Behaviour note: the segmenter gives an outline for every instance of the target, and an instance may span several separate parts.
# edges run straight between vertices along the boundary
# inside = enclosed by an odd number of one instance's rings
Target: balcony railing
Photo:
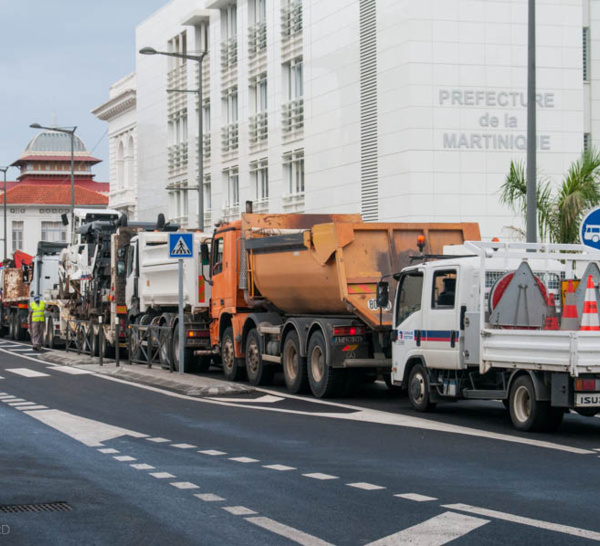
[[[268,139],[268,116],[267,112],[259,112],[249,118],[249,140],[251,144],[256,144],[264,142]]]
[[[228,205],[224,206],[222,210],[223,220],[228,221],[238,219],[239,215],[239,203],[234,203],[236,204]]]
[[[231,38],[226,40],[221,43],[221,67],[224,72],[237,64],[238,56],[238,45],[237,38]]]
[[[302,128],[304,124],[304,105],[303,98],[299,98],[288,102],[282,105],[282,127],[284,132],[287,133],[293,132]]]
[[[295,34],[302,32],[303,24],[303,17],[302,0],[290,0],[289,4],[282,8],[281,19],[281,32],[284,39],[292,36]]]
[[[187,89],[187,64],[183,64],[168,72],[167,77],[167,89]],[[167,95],[168,111],[170,115],[178,111],[185,109],[187,105],[187,98],[185,93],[168,93]]]
[[[168,147],[168,171],[170,176],[175,175],[186,168],[188,163],[188,142],[173,145]]]
[[[266,198],[259,199],[257,198],[253,203],[253,212],[258,213],[268,213],[269,211],[269,199],[268,197]]]
[[[254,55],[260,52],[265,50],[267,46],[266,22],[260,22],[255,25],[248,28],[248,34],[249,54]]]
[[[222,143],[222,149],[223,153],[231,152],[238,149],[239,141],[239,132],[238,123],[228,125],[224,126],[221,131]]]

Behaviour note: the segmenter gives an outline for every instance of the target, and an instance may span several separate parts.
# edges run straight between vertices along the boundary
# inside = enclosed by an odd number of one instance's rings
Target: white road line
[[[14,398],[12,399],[2,400],[2,402],[9,404],[11,404],[15,402],[25,402],[25,400],[20,398]]]
[[[214,494],[195,494],[194,496],[206,502],[214,502],[225,501],[225,499]]]
[[[254,511],[242,506],[232,506],[230,507],[222,507],[224,510],[234,515],[241,516],[250,515],[254,515],[258,513]]]
[[[114,454],[119,453],[121,452],[117,450],[112,448],[101,448],[103,449],[98,449],[99,452],[106,454]]]
[[[422,495],[414,493],[409,493],[405,494],[397,494],[393,496],[401,498],[408,500],[419,502],[423,502],[434,501],[439,500],[436,498]]]
[[[26,405],[32,406],[37,405],[37,403],[31,402],[13,402],[9,403],[9,406],[17,407],[28,406]]]
[[[185,490],[194,489],[199,489],[199,486],[190,482],[173,482],[169,484],[179,489]]]
[[[255,403],[275,403],[285,399],[281,396],[267,395],[263,395],[262,397],[254,399],[244,398],[209,397],[211,400],[227,402],[242,403],[248,403],[246,404]]]
[[[254,463],[259,462],[259,460],[251,458],[245,457],[232,457],[234,458],[229,458],[229,460],[242,463]]]
[[[203,450],[197,452],[199,453],[211,456],[216,456],[227,455],[227,453],[225,452],[214,450]]]
[[[593,451],[595,451],[600,452],[600,448],[594,448]]]
[[[158,437],[154,437],[156,438],[146,438],[146,440],[151,442],[158,443],[163,443],[170,442],[170,440],[164,438]]]
[[[181,443],[183,444],[172,444],[171,447],[174,447],[180,449],[194,449],[198,447],[190,444]]]
[[[0,380],[5,379],[4,377],[0,376]]]
[[[51,377],[47,374],[26,368],[16,368],[14,369],[5,369],[5,371],[9,372],[26,377],[30,378],[37,377]]]
[[[155,467],[147,464],[131,464],[130,466],[135,469],[140,470],[150,470],[155,469]]]
[[[419,546],[440,546],[455,540],[484,525],[490,522],[486,520],[449,512],[446,512],[424,522],[373,542],[370,543],[366,546],[394,546],[404,544],[416,544]]]
[[[347,486],[369,491],[386,489],[386,487],[376,485],[368,483],[362,482],[358,482],[356,483],[352,483],[346,484]]]
[[[16,397],[12,395],[2,395],[4,396],[0,396],[0,401],[10,400],[11,399],[15,399]]]
[[[561,533],[593,540],[600,541],[600,533],[578,528],[519,516],[492,510],[475,507],[463,504],[443,505],[444,509],[445,508],[461,511],[483,516],[521,524],[542,529]]]
[[[29,347],[25,347],[15,346],[16,347],[12,348],[10,352],[16,353],[23,352],[37,352],[35,351]]]
[[[331,475],[320,473],[311,473],[307,474],[301,474],[305,477],[311,478],[319,480],[331,480],[338,479],[340,478]]]
[[[324,541],[318,538],[288,526],[266,517],[252,517],[250,518],[246,518],[247,521],[267,530],[284,537],[291,541],[304,546],[331,546],[330,543]]]
[[[57,371],[73,375],[77,375],[92,374],[93,372],[70,366],[55,366],[48,368],[48,369]]]
[[[41,405],[34,405],[36,406],[31,406],[19,407],[15,408],[21,411],[38,410],[44,410],[48,409],[47,406]]]
[[[171,478],[175,478],[176,476],[166,472],[158,472],[156,473],[150,473],[150,475],[158,479],[164,479]]]
[[[127,462],[136,461],[137,459],[133,457],[129,456],[114,456],[113,458],[118,461],[125,462]]]
[[[272,470],[281,471],[288,471],[297,470],[295,469],[297,468],[279,464],[275,464],[273,465],[263,465],[263,468],[272,469]]]

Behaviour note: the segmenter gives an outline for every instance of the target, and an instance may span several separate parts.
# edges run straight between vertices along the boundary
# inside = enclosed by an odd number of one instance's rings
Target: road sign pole
[[[185,352],[184,349],[185,344],[184,321],[184,313],[183,298],[184,282],[183,259],[178,259],[179,273],[179,316],[178,320],[179,338],[179,373],[183,375],[185,366],[184,359]]]

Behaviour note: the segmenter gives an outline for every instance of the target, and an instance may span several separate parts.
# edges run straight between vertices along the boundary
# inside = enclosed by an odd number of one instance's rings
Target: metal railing
[[[128,328],[128,362],[146,364],[149,369],[153,364],[157,364],[162,367],[168,367],[170,371],[174,371],[174,365],[170,349],[170,343],[171,339],[170,332],[173,330],[167,326],[161,326],[157,324],[142,325],[138,324],[131,324]]]
[[[68,320],[66,324],[66,332],[65,351],[73,350],[79,354],[83,353],[92,355],[92,348],[91,339],[93,335],[93,326],[90,321],[80,320]]]

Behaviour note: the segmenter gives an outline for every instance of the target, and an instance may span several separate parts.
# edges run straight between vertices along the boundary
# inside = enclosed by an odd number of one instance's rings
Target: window
[[[412,272],[401,277],[398,288],[396,306],[396,319],[395,323],[397,327],[412,314],[421,309],[421,303],[423,287],[423,275],[419,272]]]
[[[212,182],[211,175],[212,174],[208,173],[204,175],[204,210],[209,212],[212,208],[212,197],[211,188]]]
[[[302,31],[303,23],[302,0],[289,0],[282,2],[282,34],[284,39]]]
[[[223,238],[217,238],[213,244],[213,258],[212,262],[213,266],[212,273],[214,275],[221,273],[223,269]]]
[[[226,187],[226,206],[230,208],[239,206],[239,172],[237,167],[235,167],[224,171],[224,176]]]
[[[67,242],[67,232],[65,226],[60,222],[53,222],[43,221],[41,225],[41,240],[49,242]]]
[[[12,250],[14,251],[23,249],[24,243],[24,221],[12,221]]]
[[[433,279],[431,309],[451,309],[455,307],[456,291],[456,284],[457,274],[455,270],[434,271]]]
[[[252,162],[250,165],[250,170],[255,199],[259,202],[268,200],[269,195],[268,178],[268,159],[265,158],[260,160]]]
[[[224,91],[223,98],[226,124],[230,125],[238,122],[238,90],[237,86],[233,86]]]
[[[293,60],[289,63],[285,65],[287,94],[289,100],[295,100],[303,97],[303,62],[301,57]]]
[[[265,112],[267,109],[267,82],[266,73],[263,73],[258,76],[252,80],[251,87],[251,95],[253,99],[254,112],[257,113]]]
[[[289,194],[304,194],[304,154],[303,150],[298,150],[284,155],[283,160],[284,171]]]
[[[185,31],[180,34],[169,40],[167,46],[168,52],[186,55],[187,53],[187,40],[186,33]],[[172,70],[181,66],[185,65],[187,59],[178,57],[169,57],[169,69]]]
[[[583,63],[583,81],[590,81],[590,31],[589,27],[583,27],[583,31],[582,35],[583,39],[582,47]]]
[[[203,134],[205,135],[209,134],[211,129],[210,106],[210,99],[204,99],[203,102]]]
[[[591,134],[589,133],[584,133],[583,146],[584,151],[586,151],[590,150],[591,146]]]
[[[237,35],[237,6],[235,3],[228,6],[222,10],[222,17],[224,22],[223,27],[223,35],[225,39],[234,39]]]
[[[254,23],[266,23],[266,0],[254,0],[251,4],[253,8]]]

